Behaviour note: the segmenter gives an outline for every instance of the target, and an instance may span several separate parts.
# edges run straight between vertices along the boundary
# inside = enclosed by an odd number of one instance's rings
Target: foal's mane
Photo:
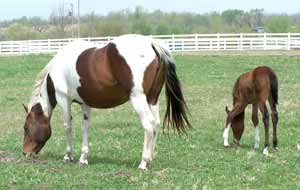
[[[234,102],[235,97],[238,96],[238,89],[240,77],[239,76],[235,83],[233,87],[232,93],[233,99]]]
[[[28,106],[29,111],[33,105],[33,104],[37,102],[40,96],[40,93],[42,85],[44,81],[44,80],[49,72],[50,66],[52,64],[48,63],[40,72],[37,76],[35,80],[35,84],[34,84],[31,98],[30,102]]]

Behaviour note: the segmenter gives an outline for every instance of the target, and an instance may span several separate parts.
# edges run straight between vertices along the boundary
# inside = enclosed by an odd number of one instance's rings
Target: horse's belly
[[[129,94],[118,85],[110,87],[93,88],[83,87],[78,87],[78,93],[81,98],[84,102],[86,104],[91,107],[96,108],[110,108],[115,107],[124,103],[129,100]]]

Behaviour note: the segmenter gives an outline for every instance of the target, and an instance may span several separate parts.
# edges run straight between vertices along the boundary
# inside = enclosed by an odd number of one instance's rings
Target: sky
[[[80,0],[80,12],[83,14],[92,12],[104,15],[112,11],[116,11],[129,8],[132,9],[137,6],[143,6],[146,10],[151,11],[159,9],[163,11],[172,12],[170,11],[183,12],[206,13],[214,11],[220,12],[229,9],[235,9],[250,10],[256,8],[263,8],[266,13],[285,13],[289,14],[296,13],[300,13],[300,0],[104,0]],[[7,20],[24,16],[30,17],[37,16],[48,18],[52,11],[57,9],[63,3],[65,4],[66,10],[72,2],[77,10],[77,0],[0,0],[0,20]]]

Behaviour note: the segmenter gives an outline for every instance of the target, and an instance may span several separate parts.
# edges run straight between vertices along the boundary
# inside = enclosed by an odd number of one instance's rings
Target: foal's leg
[[[259,106],[259,108],[263,116],[263,120],[265,131],[265,147],[263,151],[264,156],[265,155],[268,155],[269,151],[268,152],[269,144],[269,113],[267,107],[265,103],[261,103]]]
[[[153,134],[154,136],[151,153],[152,159],[154,158],[156,141],[158,133],[160,126],[160,122],[159,107],[159,103],[155,104],[157,105],[151,105],[150,103],[150,108],[153,115],[155,119],[154,131]]]
[[[139,169],[146,170],[150,169],[150,163],[152,160],[152,152],[154,137],[156,132],[155,131],[155,118],[152,113],[148,104],[147,101],[145,94],[141,93],[134,93],[136,94],[132,94],[130,98],[131,102],[141,121],[142,125],[144,129],[144,144],[143,149],[142,158],[141,162],[139,166]]]
[[[278,143],[277,136],[277,128],[278,118],[278,114],[277,110],[276,105],[273,100],[270,100],[269,98],[269,103],[271,110],[271,115],[273,127],[273,146],[276,150],[277,148]]]
[[[63,98],[59,96],[57,96],[57,101],[60,106],[62,109],[64,120],[64,126],[66,133],[67,144],[66,151],[66,155],[64,156],[64,160],[65,162],[69,162],[73,161],[72,152],[73,152],[72,137],[72,130],[71,119],[72,121],[71,112],[71,105],[69,101],[65,98]]]
[[[88,143],[88,132],[89,128],[90,114],[91,108],[88,106],[84,104],[82,106],[83,121],[82,122],[82,132],[83,138],[81,152],[82,152],[79,161],[80,164],[88,164],[88,158],[87,160],[89,150]]]
[[[257,104],[253,104],[252,107],[252,120],[255,130],[254,148],[254,149],[258,149],[259,147],[259,143],[260,139],[259,135],[259,131],[258,122],[259,124],[258,115],[258,106]]]
[[[226,125],[226,126],[223,133],[224,145],[225,147],[229,147],[228,139],[230,126],[231,126],[231,121],[232,123],[233,118],[240,114],[242,112],[243,112],[246,106],[247,105],[241,104],[236,104],[229,114],[227,118]]]

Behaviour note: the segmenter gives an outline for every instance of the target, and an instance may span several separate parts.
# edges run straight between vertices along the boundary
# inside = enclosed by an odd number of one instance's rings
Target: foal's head
[[[230,124],[233,132],[234,142],[235,143],[239,145],[240,141],[241,138],[244,130],[244,117],[245,113],[244,111],[240,113],[240,114],[233,118],[231,123]],[[227,106],[225,109],[227,114],[227,122],[229,117],[230,111]],[[228,125],[228,123],[225,124]]]
[[[24,126],[24,135],[23,148],[23,152],[24,154],[35,153],[35,154],[39,153],[42,148],[50,137],[51,135],[51,131],[50,122],[49,118],[44,115],[41,104],[39,103],[38,103],[33,106],[32,107],[30,111],[28,113],[28,109],[25,105],[24,107],[27,114]]]

